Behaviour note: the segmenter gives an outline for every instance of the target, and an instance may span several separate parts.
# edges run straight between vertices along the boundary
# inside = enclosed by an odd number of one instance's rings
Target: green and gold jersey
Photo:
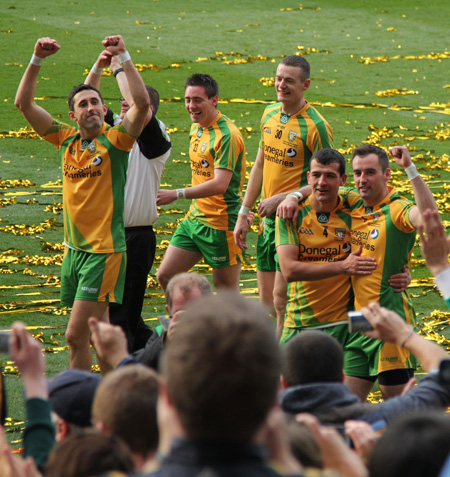
[[[313,209],[310,198],[299,205],[299,216],[295,226],[292,220],[276,219],[276,245],[296,245],[299,249],[298,261],[312,263],[321,263],[344,260],[351,252],[350,237],[351,219],[349,210],[341,197],[337,207],[329,213],[317,212]],[[351,286],[350,277],[346,275],[339,275],[334,277],[311,281],[300,281],[288,283],[288,299],[284,326],[291,329],[318,328],[340,324],[347,320],[347,312],[353,308],[353,294]]]
[[[121,124],[112,128],[104,124],[100,135],[92,140],[82,140],[78,130],[55,120],[43,138],[57,147],[61,158],[63,182],[64,244],[73,249],[93,253],[108,253],[126,251],[123,219],[124,203],[124,190],[128,161],[128,154],[136,139],[127,133]]]
[[[333,146],[333,140],[331,128],[324,118],[307,101],[305,106],[296,114],[291,116],[281,112],[281,103],[277,103],[266,108],[261,119],[261,137],[259,146],[264,155],[263,180],[263,198],[269,198],[276,194],[294,190],[307,184],[307,173],[311,156],[316,151],[323,148],[329,148]]]
[[[215,178],[215,169],[226,169],[233,172],[231,180],[225,193],[203,198],[193,199],[186,218],[197,220],[203,224],[217,230],[233,230],[242,201],[241,191],[245,177],[246,165],[244,141],[240,132],[230,119],[219,112],[213,122],[208,127],[203,128],[197,124],[191,125],[189,151],[192,173],[192,187]]]
[[[361,198],[353,201],[351,215],[352,219],[351,236],[352,252],[362,245],[362,255],[374,257],[378,265],[371,275],[363,276],[352,276],[352,282],[355,295],[355,309],[359,309],[373,301],[378,302],[382,306],[395,311],[405,318],[408,323],[414,324],[414,312],[411,300],[407,292],[398,293],[389,285],[388,280],[391,275],[402,272],[402,267],[408,264],[415,241],[416,231],[410,220],[409,215],[415,204],[399,195],[393,187],[389,187],[389,193],[382,202],[372,207],[365,207]]]

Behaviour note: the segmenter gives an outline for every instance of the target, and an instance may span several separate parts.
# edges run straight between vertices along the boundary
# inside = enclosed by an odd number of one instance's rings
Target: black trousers
[[[156,248],[156,237],[152,226],[126,227],[127,265],[123,301],[121,305],[114,303],[110,303],[109,308],[110,322],[115,325],[121,326],[126,335],[128,343],[128,349],[130,353],[144,347],[146,342],[152,334],[152,330],[145,324],[141,316],[148,275],[153,264]]]

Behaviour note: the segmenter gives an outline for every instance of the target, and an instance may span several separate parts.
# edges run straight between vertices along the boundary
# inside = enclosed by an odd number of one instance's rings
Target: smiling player
[[[164,291],[169,280],[175,275],[189,270],[202,258],[213,268],[213,280],[216,288],[224,287],[238,290],[242,257],[242,252],[233,239],[233,231],[242,200],[241,193],[246,167],[244,141],[237,127],[217,109],[219,91],[217,83],[211,76],[204,74],[194,74],[185,81],[185,105],[192,121],[189,150],[192,173],[192,187],[174,190],[159,190],[157,204],[162,205],[168,204],[178,199],[193,199],[190,209],[174,234],[157,273],[157,278]]]

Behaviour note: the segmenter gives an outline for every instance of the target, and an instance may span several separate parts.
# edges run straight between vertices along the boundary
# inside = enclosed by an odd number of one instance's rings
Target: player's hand
[[[121,35],[116,35],[114,36],[109,36],[105,38],[102,42],[103,45],[105,49],[106,50],[110,53],[115,56],[125,52],[126,50],[125,44]]]
[[[411,275],[407,266],[405,264],[402,268],[402,273],[395,274],[390,277],[388,281],[391,287],[393,287],[394,291],[398,293],[403,292],[408,287],[411,282]]]
[[[233,233],[234,239],[237,246],[242,250],[246,250],[248,247],[246,241],[246,235],[248,231],[249,225],[248,221],[248,217],[242,214],[238,214],[237,221]]]
[[[397,164],[402,167],[405,168],[411,165],[412,163],[411,157],[408,148],[405,146],[394,146],[396,147],[389,148],[389,151],[392,156]]]
[[[258,212],[260,216],[261,217],[266,217],[271,215],[275,212],[276,212],[278,206],[283,199],[283,195],[282,194],[278,194],[276,195],[266,199],[261,200],[261,201],[258,206]]]
[[[448,256],[450,252],[450,235],[447,237],[441,220],[438,211],[426,210],[422,216],[422,223],[419,227],[418,231],[419,231],[421,250],[427,265],[431,272],[436,276],[450,266],[448,262]]]
[[[368,306],[361,309],[360,311],[373,327],[372,331],[361,333],[369,337],[389,342],[400,346],[411,331],[411,327],[395,312],[379,306],[379,303],[372,302]]]
[[[346,259],[341,262],[343,268],[342,273],[349,275],[370,275],[377,265],[374,258],[366,256],[361,256],[363,246],[359,245],[358,249],[354,252],[350,254]]]
[[[177,198],[176,190],[170,190],[160,189],[157,196],[157,204],[158,206],[165,205],[169,204],[175,201]]]
[[[96,62],[96,66],[99,68],[105,68],[110,66],[113,56],[109,51],[105,50],[100,53],[100,54]]]
[[[297,219],[299,210],[297,197],[288,195],[282,202],[278,205],[276,213],[278,217],[285,219],[291,219],[295,223]]]
[[[247,224],[249,228],[252,224],[253,225],[255,217],[255,213],[253,211],[249,211],[249,213],[247,217]]]
[[[37,40],[34,50],[34,54],[40,58],[45,58],[49,56],[54,54],[61,48],[57,41],[48,37],[44,37]]]

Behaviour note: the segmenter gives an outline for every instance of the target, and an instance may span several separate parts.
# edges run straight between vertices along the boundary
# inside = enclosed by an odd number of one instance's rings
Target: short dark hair
[[[150,99],[150,103],[153,111],[153,114],[156,115],[158,111],[160,102],[160,97],[158,91],[153,87],[149,85],[145,84],[146,89]]]
[[[74,87],[70,92],[67,99],[70,111],[74,111],[74,98],[76,94],[82,91],[87,90],[92,90],[98,93],[98,94],[103,105],[104,102],[101,94],[99,90],[96,88],[90,85],[86,84],[83,83]]]
[[[98,387],[92,406],[92,416],[94,422],[100,421],[104,423],[110,433],[120,437],[129,447],[132,451],[145,457],[156,451],[158,444],[159,436],[156,413],[156,407],[158,391],[158,376],[156,372],[144,366],[136,365],[130,365],[117,369],[107,374]]]
[[[279,348],[269,315],[260,304],[235,292],[222,291],[218,295],[196,299],[187,309],[178,328],[165,349],[162,371],[167,381],[168,395],[176,410],[182,426],[188,437],[202,439],[216,439],[246,442],[251,440],[264,422],[275,400],[279,383],[280,363]]]
[[[341,346],[338,341],[334,338],[321,331],[306,330],[289,340],[283,349],[282,356],[282,374],[289,386],[293,386],[319,382],[341,382],[343,375],[344,354]]]
[[[382,168],[383,172],[390,167],[389,160],[386,152],[381,148],[377,146],[370,144],[364,144],[364,145],[357,147],[352,150],[352,161],[357,156],[364,158],[371,154],[374,154],[378,156],[378,161]]]
[[[372,458],[369,463],[369,472],[371,477],[396,477],[403,475],[410,477],[438,477],[450,451],[450,418],[441,411],[425,411],[405,415],[389,425],[387,429],[374,446]]]
[[[332,163],[339,163],[339,172],[340,176],[344,175],[346,171],[346,164],[344,156],[338,151],[334,149],[330,148],[323,148],[313,153],[313,154],[310,160],[309,168],[311,168],[311,162],[314,158],[319,164],[328,165]]]
[[[219,89],[216,80],[207,74],[201,74],[197,73],[189,77],[185,81],[185,89],[190,86],[199,86],[203,87],[208,98],[211,98],[219,95]]]
[[[289,55],[281,60],[280,64],[300,68],[301,72],[300,77],[303,82],[310,78],[310,65],[308,61],[304,57],[300,55]]]
[[[203,276],[194,272],[189,273],[185,272],[176,275],[170,279],[165,290],[166,302],[169,308],[172,308],[173,294],[176,287],[180,288],[184,296],[188,295],[197,287],[202,293],[202,295],[212,295],[213,291],[210,282]]]
[[[111,471],[132,472],[134,468],[134,464],[132,456],[129,449],[117,436],[102,434],[98,432],[87,432],[77,436],[71,436],[56,444],[50,453],[45,468],[45,475],[51,477],[59,477],[63,475],[66,477],[72,477],[96,475]]]

